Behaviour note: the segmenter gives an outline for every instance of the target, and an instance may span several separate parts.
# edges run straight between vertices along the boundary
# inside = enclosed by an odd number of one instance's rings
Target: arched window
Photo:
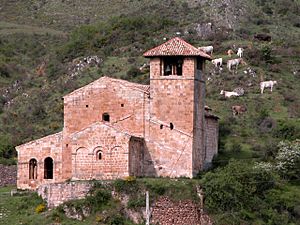
[[[102,120],[105,121],[109,122],[110,120],[110,115],[107,113],[103,113],[102,116]]]
[[[102,156],[102,151],[100,150],[96,152],[96,160],[102,160],[103,154]]]
[[[29,179],[37,179],[37,160],[35,159],[30,159],[29,164]]]
[[[173,123],[170,123],[170,129],[173,130],[174,128],[174,127]]]
[[[53,159],[51,157],[47,157],[44,161],[44,179],[53,179]]]

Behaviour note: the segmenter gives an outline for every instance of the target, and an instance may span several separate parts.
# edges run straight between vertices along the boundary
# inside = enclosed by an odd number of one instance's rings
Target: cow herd
[[[240,47],[237,51],[236,53],[231,49],[230,49],[226,52],[227,56],[232,57],[235,53],[238,57],[239,58],[231,59],[227,60],[227,67],[228,71],[233,72],[233,73],[237,71],[239,65],[247,65],[247,63],[242,58],[244,54],[244,49]],[[269,80],[271,81],[264,81],[260,82],[260,93],[263,94],[265,88],[270,88],[270,89],[272,93],[274,85],[277,85],[277,81]],[[237,106],[232,106],[232,112],[234,116],[237,115],[241,114],[247,111],[247,109],[245,106],[241,106],[235,105]],[[222,95],[226,98],[235,97],[241,96],[241,94],[235,91],[227,91],[221,90],[220,95]],[[224,64],[223,58],[216,58],[212,60],[212,64],[214,65],[215,69],[223,70],[223,62]],[[213,46],[204,46],[197,49],[199,49],[206,53],[211,55],[212,57],[213,50]]]

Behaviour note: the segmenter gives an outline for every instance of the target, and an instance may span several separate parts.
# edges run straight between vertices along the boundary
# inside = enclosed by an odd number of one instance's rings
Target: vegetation
[[[140,179],[118,180],[113,184],[114,188],[129,195],[128,208],[137,209],[144,204],[143,190],[149,190],[154,199],[161,195],[169,195],[173,200],[184,198],[196,200],[194,186],[200,182],[207,192],[205,205],[218,224],[297,224],[299,220],[299,152],[300,126],[299,66],[300,40],[300,10],[299,1],[289,0],[277,0],[273,1],[257,0],[245,1],[235,0],[226,5],[224,1],[165,0],[165,1],[127,0],[115,2],[111,1],[82,0],[62,1],[20,1],[16,4],[6,0],[1,4],[0,23],[0,164],[16,164],[16,153],[14,147],[20,144],[61,130],[63,125],[63,107],[62,96],[104,75],[111,76],[145,84],[149,83],[148,71],[140,72],[139,67],[148,61],[141,56],[143,52],[154,46],[162,43],[164,38],[173,37],[178,31],[184,39],[197,46],[206,45],[214,45],[214,58],[223,57],[225,63],[229,58],[224,54],[228,49],[245,48],[244,57],[248,65],[240,67],[235,74],[228,72],[226,68],[222,71],[215,70],[212,64],[207,63],[207,103],[220,118],[219,156],[214,159],[213,169],[207,173],[199,174],[198,179],[192,180],[181,179],[177,182],[166,179]],[[11,201],[11,205],[7,206],[11,213],[7,223],[39,224],[62,221],[66,224],[81,224],[66,218],[61,211],[34,213],[35,209],[42,202],[35,197],[21,196],[13,198],[4,195],[0,203]],[[86,223],[103,222],[103,218],[109,218],[110,224],[122,224],[122,216],[120,206],[103,187],[99,187],[91,196],[96,196],[97,201],[92,197],[79,201],[78,205],[86,204],[95,209]],[[73,62],[89,55],[96,55],[102,59],[100,66],[88,67],[76,75],[72,74]],[[244,87],[245,96],[226,100],[219,95],[220,89],[231,90],[237,87]],[[259,92],[259,84],[260,80],[277,80],[278,84],[271,94],[268,89],[262,96]],[[234,117],[230,109],[232,105],[245,105],[248,111],[242,115]],[[272,41],[268,42],[254,40],[253,36],[258,33],[271,35]],[[196,28],[208,23],[212,23],[212,31],[200,32]],[[114,206],[115,208],[108,217],[98,212]],[[13,213],[13,207],[20,207],[22,218]],[[249,67],[255,74],[244,74]]]

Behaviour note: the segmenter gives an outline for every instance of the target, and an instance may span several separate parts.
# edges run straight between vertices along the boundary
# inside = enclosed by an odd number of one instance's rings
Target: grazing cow
[[[233,96],[237,96],[238,98],[239,94],[237,92],[233,92],[221,90],[220,95],[224,95],[226,97],[224,98],[229,98]]]
[[[237,54],[239,58],[242,58],[244,50],[243,48],[238,48],[238,50]]]
[[[247,63],[241,58],[237,58],[239,59],[232,59],[227,61],[227,67],[229,71],[233,71],[231,70],[234,65],[237,71],[237,69],[239,64],[247,65]]]
[[[260,86],[261,94],[263,94],[264,88],[270,88],[272,93],[273,86],[278,83],[276,82],[278,81],[262,81],[264,82],[260,82]]]
[[[227,52],[227,54],[230,58],[234,53],[235,52],[231,49],[230,48]]]
[[[247,108],[244,106],[236,105],[231,107],[233,115],[233,116],[242,114],[243,113],[247,111]]]
[[[213,51],[213,46],[202,46],[204,47],[199,47],[198,49],[208,54],[212,55]]]
[[[218,58],[213,60],[212,59],[212,64],[214,64],[216,68],[222,67],[223,60],[221,59],[223,58]]]
[[[265,41],[269,42],[273,39],[272,38],[270,35],[266,34],[256,34],[255,36],[254,34],[254,39],[260,41]]]

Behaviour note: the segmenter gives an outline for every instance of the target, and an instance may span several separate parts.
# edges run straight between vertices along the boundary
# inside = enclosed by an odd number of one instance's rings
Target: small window
[[[96,156],[96,160],[102,160],[102,152],[101,151],[97,151]]]
[[[121,107],[124,107],[124,104],[121,104]]]
[[[161,129],[163,129],[163,125],[161,123],[160,128]]]
[[[37,160],[35,159],[31,159],[29,162],[29,179],[37,179]]]
[[[109,122],[110,120],[110,115],[107,113],[103,113],[102,118],[103,121]]]
[[[44,179],[53,179],[53,159],[51,157],[47,157],[44,161]]]
[[[170,123],[170,129],[173,130],[174,128],[174,127],[173,123]]]
[[[90,106],[86,105],[86,109],[87,108]]]

